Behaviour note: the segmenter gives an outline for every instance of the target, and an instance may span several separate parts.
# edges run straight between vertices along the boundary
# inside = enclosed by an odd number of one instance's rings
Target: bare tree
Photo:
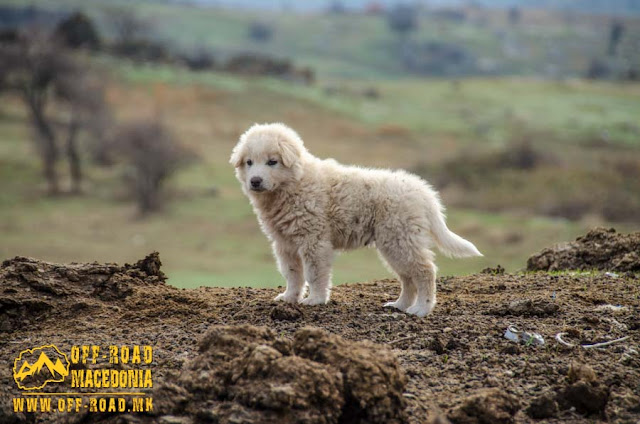
[[[520,9],[516,6],[512,6],[514,7],[509,8],[507,14],[508,18],[508,22],[513,26],[517,26],[520,23],[522,14]]]
[[[69,166],[71,181],[71,191],[79,194],[82,190],[83,173],[81,156],[79,144],[79,139],[84,131],[88,133],[101,144],[105,142],[102,134],[106,121],[110,121],[110,115],[105,101],[104,88],[97,76],[85,72],[77,75],[68,75],[61,79],[56,88],[58,97],[67,107],[67,114],[64,125],[67,129],[65,149]]]
[[[623,36],[625,29],[624,23],[619,20],[613,20],[610,25],[609,32],[608,53],[611,57],[616,55],[617,48]]]
[[[60,192],[59,176],[56,167],[60,155],[58,143],[60,107],[54,114],[49,106],[53,101],[61,101],[67,105],[68,122],[67,153],[70,163],[74,191],[79,191],[81,178],[80,161],[77,146],[77,133],[88,121],[82,117],[89,113],[97,113],[96,99],[87,100],[95,95],[95,90],[84,83],[86,76],[83,70],[69,53],[49,35],[35,31],[28,33],[17,32],[13,38],[1,38],[0,43],[0,76],[4,89],[18,92],[26,105],[35,134],[37,150],[43,163],[44,175],[47,181],[49,194],[56,194]]]
[[[387,13],[387,22],[392,31],[397,33],[404,39],[407,35],[407,34],[416,29],[418,25],[418,11],[416,7],[406,4],[398,4]]]
[[[161,207],[161,190],[163,185],[170,176],[193,159],[193,153],[177,141],[177,140],[163,124],[157,120],[141,120],[122,125],[115,132],[112,145],[122,158],[133,168],[133,189],[141,214],[145,215],[151,212],[156,211]]]
[[[268,42],[272,37],[274,32],[273,27],[268,24],[264,22],[256,21],[252,21],[249,26],[249,38],[255,41],[260,42]]]
[[[43,164],[45,177],[48,183],[48,189],[51,194],[59,193],[59,181],[57,172],[55,167],[59,154],[56,142],[56,135],[53,122],[48,117],[46,111],[54,87],[61,75],[75,72],[74,63],[43,33],[32,32],[28,35],[21,33],[16,34],[15,40],[0,43],[0,60],[5,88],[13,89],[20,93],[29,111],[31,121],[36,132],[37,145]]]
[[[80,48],[96,49],[100,47],[101,41],[98,32],[92,19],[82,12],[76,11],[57,24],[54,35],[65,46],[73,49]]]

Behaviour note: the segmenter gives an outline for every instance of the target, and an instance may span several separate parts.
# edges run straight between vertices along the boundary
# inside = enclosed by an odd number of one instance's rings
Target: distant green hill
[[[636,0],[530,0],[525,3],[520,0],[474,0],[475,4],[490,8],[498,8],[521,7],[574,11],[584,13],[597,13],[636,14],[640,13],[640,1]],[[288,4],[280,0],[192,0],[191,3],[200,5],[238,7],[274,10],[280,10],[284,7],[293,8],[297,10],[310,10],[314,11],[327,9],[333,3],[339,3],[348,9],[355,10],[364,8],[372,0],[344,0],[337,2],[330,0],[307,0]],[[469,3],[462,0],[432,0],[427,3],[433,7],[457,7]],[[375,3],[389,7],[402,3],[411,3],[405,0],[380,0]],[[185,3],[180,0],[154,0],[161,3]]]
[[[637,75],[640,71],[640,18],[624,19],[625,28],[615,57],[607,56],[611,18],[603,16],[575,18],[569,14],[524,10],[516,23],[510,21],[505,10],[474,7],[465,9],[460,15],[453,16],[427,10],[419,12],[418,28],[403,39],[389,29],[384,16],[360,14],[295,13],[291,12],[202,7],[180,5],[169,2],[146,1],[99,0],[88,2],[80,0],[32,0],[30,5],[52,11],[81,9],[98,20],[101,30],[108,35],[112,32],[108,14],[115,8],[125,8],[151,23],[151,33],[175,51],[188,52],[207,50],[220,60],[239,53],[251,52],[292,59],[296,65],[312,67],[321,78],[394,79],[410,76],[537,75],[554,78],[585,75],[596,59],[620,74],[634,68]],[[251,22],[261,22],[273,28],[273,37],[267,42],[254,41],[248,36]],[[0,0],[0,5],[25,6],[21,0]],[[592,1],[576,3],[598,5],[604,2]],[[534,4],[547,5],[546,0],[537,0]],[[510,1],[504,0],[494,4],[509,5]],[[626,1],[630,8],[638,1]]]

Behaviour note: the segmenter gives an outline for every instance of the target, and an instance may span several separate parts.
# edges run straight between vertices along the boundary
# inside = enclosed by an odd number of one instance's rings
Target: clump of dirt
[[[498,264],[495,268],[489,267],[485,268],[480,272],[484,274],[497,275],[504,275],[505,272],[505,268]]]
[[[156,402],[164,415],[206,418],[210,422],[231,423],[235,422],[252,423],[278,422],[287,423],[400,423],[406,421],[405,402],[402,394],[406,384],[406,379],[394,355],[385,349],[370,343],[352,342],[319,329],[304,328],[296,332],[292,340],[280,338],[270,329],[246,325],[214,327],[204,336],[199,346],[199,355],[187,363],[177,379],[169,379],[155,394]]]
[[[338,336],[330,335],[319,329],[306,328],[294,334],[293,349],[298,356],[329,366],[337,367],[343,375],[345,404],[342,418],[345,422],[356,423],[391,423],[404,421],[405,400],[403,394],[406,383],[406,379],[394,355],[385,349],[368,342],[356,343],[347,341]]]
[[[640,272],[640,232],[628,234],[619,234],[613,229],[596,228],[585,235],[577,238],[574,242],[560,244],[553,247],[544,249],[540,252],[530,257],[527,262],[527,270],[532,271],[586,270],[598,270],[626,272],[624,271]]]
[[[573,407],[579,412],[586,415],[599,414],[604,414],[605,409],[609,399],[609,389],[604,385],[600,383],[594,370],[589,365],[578,363],[572,363],[567,374],[567,381],[568,385],[561,390],[558,394],[558,399],[561,405],[566,408]]]
[[[579,381],[583,381],[591,383],[597,381],[597,377],[593,368],[587,365],[579,363],[572,363],[570,367],[567,375],[567,379],[569,383],[574,383]]]
[[[500,390],[494,389],[483,390],[479,393],[464,399],[461,404],[449,412],[448,417],[451,422],[455,424],[508,424],[513,422],[515,414],[520,408],[518,400],[513,396]]]
[[[558,412],[558,404],[553,393],[547,392],[534,399],[530,404],[526,411],[527,415],[535,419],[540,419],[551,418],[556,416]]]
[[[571,406],[575,407],[577,411],[585,415],[598,414],[602,414],[605,410],[609,397],[609,391],[605,386],[595,383],[590,383],[583,381],[578,381],[564,389],[560,394],[560,398],[562,402]]]
[[[299,306],[286,303],[280,303],[271,310],[270,315],[273,320],[288,321],[297,321],[303,317],[303,312]]]

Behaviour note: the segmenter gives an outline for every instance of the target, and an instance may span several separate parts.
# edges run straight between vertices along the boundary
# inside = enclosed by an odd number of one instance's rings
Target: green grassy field
[[[160,81],[172,84],[201,84],[238,93],[245,93],[257,89],[270,91],[312,103],[334,112],[354,118],[366,125],[378,128],[391,125],[414,133],[448,135],[467,142],[503,145],[523,131],[544,135],[543,143],[568,145],[601,141],[619,147],[636,147],[640,145],[640,127],[637,122],[640,111],[640,84],[589,81],[577,79],[560,82],[518,77],[500,78],[477,78],[460,80],[407,78],[400,80],[380,80],[373,82],[349,81],[338,83],[334,94],[330,94],[321,86],[306,87],[271,78],[241,79],[218,73],[191,73],[168,66],[142,67],[112,63],[115,68],[132,82]],[[374,87],[379,93],[379,98],[371,99],[361,94],[366,88]]]
[[[254,122],[284,120],[299,130],[312,152],[320,156],[332,156],[341,161],[372,166],[412,168],[416,163],[429,162],[467,145],[472,138],[460,120],[446,125],[428,116],[429,106],[424,106],[429,125],[420,121],[417,114],[404,123],[408,131],[381,133],[379,128],[404,115],[391,105],[402,103],[403,95],[422,107],[408,82],[386,83],[379,106],[387,111],[374,117],[363,113],[357,104],[368,101],[344,99],[344,104],[335,106],[334,98],[323,99],[315,88],[285,88],[281,82],[266,79],[252,80],[217,74],[194,74],[169,68],[143,68],[111,62],[104,63],[116,75],[107,87],[111,105],[120,117],[148,116],[150,112],[159,113],[183,142],[196,150],[202,161],[178,174],[168,188],[169,202],[162,213],[143,220],[137,218],[133,204],[123,198],[125,191],[118,169],[90,168],[87,195],[52,198],[44,197],[39,165],[34,158],[24,109],[15,97],[0,104],[0,169],[2,184],[0,208],[0,256],[29,255],[53,261],[134,261],[152,250],[159,250],[171,283],[184,287],[203,285],[237,285],[270,286],[282,284],[268,246],[228,164],[229,153],[241,131]],[[576,222],[517,214],[493,213],[450,209],[449,227],[476,243],[485,254],[485,258],[465,260],[438,259],[441,274],[466,274],[499,263],[511,270],[522,269],[529,254],[557,241],[570,240],[601,219],[589,219]],[[522,90],[513,107],[535,103],[548,83],[531,81],[523,86],[513,79],[470,80],[470,92],[493,93],[494,103],[469,103],[486,114],[516,89]],[[342,254],[336,261],[334,282],[360,281],[388,276],[372,249]],[[612,85],[586,85],[592,102],[610,102],[625,115],[629,92]],[[449,90],[446,81],[413,81],[416,90],[435,93]],[[571,103],[572,91],[547,92],[561,103]],[[565,122],[562,116],[554,116],[553,124]],[[534,99],[528,104],[526,86]],[[623,230],[634,227],[616,225]],[[436,112],[446,118],[445,110]]]
[[[454,79],[407,76],[397,60],[398,41],[380,16],[315,16],[260,13],[259,18],[278,27],[272,42],[258,45],[247,38],[247,26],[258,14],[235,11],[129,1],[33,0],[30,4],[49,9],[80,8],[102,20],[106,7],[127,7],[152,21],[157,35],[175,46],[204,46],[223,56],[242,51],[257,51],[294,59],[295,64],[312,66],[320,78],[314,86],[303,86],[269,78],[245,78],[214,72],[193,73],[171,65],[139,65],[102,56],[90,58],[111,76],[106,83],[109,104],[119,120],[159,115],[182,141],[194,150],[201,160],[178,174],[167,186],[168,201],[162,213],[139,220],[122,177],[123,168],[88,168],[85,195],[47,198],[24,107],[16,97],[2,95],[0,103],[0,257],[23,255],[59,262],[82,261],[135,261],[151,251],[159,250],[171,283],[181,287],[246,285],[274,286],[283,284],[265,239],[227,161],[238,136],[254,122],[282,121],[296,128],[315,155],[367,166],[433,170],[464,153],[489,152],[517,143],[525,134],[538,148],[567,163],[578,162],[600,167],[602,158],[636,158],[640,147],[640,84],[586,81],[578,79],[547,80],[532,76],[545,60],[549,44],[604,50],[602,23],[587,19],[569,27],[560,18],[533,14],[522,26],[507,29],[503,14],[493,12],[485,23],[471,19],[461,24],[433,21],[433,17],[421,16],[420,29],[411,37],[424,41],[436,39],[464,44],[478,56],[497,57],[502,49],[496,30],[508,30],[531,54],[510,58],[505,70],[529,76]],[[495,191],[486,210],[449,208],[449,227],[475,243],[486,257],[459,261],[438,257],[439,274],[466,274],[500,264],[511,270],[524,268],[527,256],[555,242],[571,240],[594,225],[612,225],[622,231],[638,230],[638,224],[611,223],[591,214],[578,221],[535,216],[527,206],[538,201],[524,185],[518,198],[520,210],[507,213],[512,191]],[[340,283],[388,277],[373,249],[341,254],[336,261],[334,281]],[[572,75],[584,67],[584,56],[568,55],[563,70]],[[539,170],[531,186],[544,191],[549,184]],[[460,192],[443,191],[445,204],[459,204]],[[362,95],[372,88],[380,94],[376,99]],[[19,0],[0,0],[0,4],[23,5]],[[571,195],[571,180],[563,188]],[[580,190],[590,193],[581,180]]]

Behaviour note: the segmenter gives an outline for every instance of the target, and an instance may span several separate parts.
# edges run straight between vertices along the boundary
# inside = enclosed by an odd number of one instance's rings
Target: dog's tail
[[[483,256],[472,243],[449,230],[445,221],[444,214],[440,211],[436,214],[436,218],[431,230],[438,248],[442,253],[449,257],[464,257]]]

